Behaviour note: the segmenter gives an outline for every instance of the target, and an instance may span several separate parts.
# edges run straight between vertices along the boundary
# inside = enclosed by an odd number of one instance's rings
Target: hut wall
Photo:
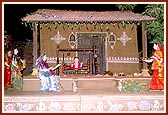
[[[49,66],[55,66],[56,64],[56,51],[57,45],[51,38],[55,36],[56,35],[58,31],[66,39],[59,44],[59,48],[70,48],[70,46],[68,42],[69,37],[72,33],[76,34],[76,32],[97,33],[107,33],[107,37],[105,41],[105,59],[106,71],[110,71],[119,73],[120,72],[130,74],[135,72],[139,72],[139,64],[137,63],[115,63],[108,61],[107,60],[111,57],[117,57],[121,58],[128,57],[138,57],[137,35],[136,24],[133,29],[131,24],[127,24],[125,28],[120,24],[121,25],[115,24],[101,24],[97,23],[96,26],[93,24],[88,23],[90,24],[73,24],[75,25],[69,24],[57,24],[59,25],[50,24],[50,28],[49,30],[49,25],[43,24],[41,24],[40,35],[40,53],[45,53],[47,56],[49,61]],[[123,33],[123,31],[125,31],[127,36],[132,39],[125,44],[125,46],[118,40],[116,40],[116,43],[113,49],[110,46],[108,42],[108,37],[111,33],[112,32],[118,39]],[[70,52],[68,56],[65,52],[65,56],[73,57],[77,56],[77,52]],[[59,56],[62,57],[63,53],[64,52],[59,52]]]
[[[120,40],[117,40],[115,45],[113,49],[111,49],[109,44],[107,44],[107,50],[108,54],[107,55],[107,59],[111,58],[111,61],[113,57],[113,61],[107,63],[107,70],[112,71],[114,73],[124,73],[129,74],[138,73],[139,71],[139,63],[136,63],[140,61],[134,61],[133,58],[135,59],[136,57],[138,60],[138,49],[137,32],[137,27],[135,24],[134,27],[133,29],[131,23],[124,28],[120,25],[120,29],[118,28],[112,30],[114,31],[112,31],[116,36],[116,38],[120,38],[123,33],[124,30],[126,34],[129,38],[132,38],[124,46]],[[115,61],[115,59],[118,60],[118,61]],[[125,58],[126,60],[123,59]],[[118,59],[119,57],[119,60]],[[133,59],[130,59],[131,58]]]

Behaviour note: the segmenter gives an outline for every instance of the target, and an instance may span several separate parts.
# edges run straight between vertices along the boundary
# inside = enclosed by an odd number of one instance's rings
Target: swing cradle
[[[58,50],[63,52],[62,65],[62,72],[67,75],[83,74],[85,75],[90,74],[91,70],[91,67],[90,64],[91,66],[90,62],[91,64],[90,58],[91,60],[90,56],[90,52],[96,53],[95,52],[96,49],[95,48],[91,49],[93,48],[88,49],[90,48],[79,48],[75,49],[60,49]],[[66,58],[64,54],[64,52],[84,52],[84,54],[82,56],[84,57],[81,57],[86,59],[82,59],[83,65],[82,63],[82,68],[78,69],[73,69],[70,67],[72,63],[73,58],[72,57],[70,61],[66,61],[68,60],[65,61]],[[86,55],[86,51],[87,53],[89,55]]]

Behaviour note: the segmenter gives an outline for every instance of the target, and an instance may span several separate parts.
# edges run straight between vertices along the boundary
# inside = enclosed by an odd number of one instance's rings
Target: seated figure
[[[82,67],[83,63],[81,62],[80,64],[78,57],[76,57],[75,56],[74,61],[71,65],[70,68],[75,70],[76,68],[76,70],[81,69],[82,69]]]
[[[53,70],[54,70],[60,66],[60,65],[59,63],[56,67],[52,68],[54,67],[49,67],[47,63],[46,62],[46,56],[47,55],[43,54],[40,56],[39,57],[36,62],[36,66],[38,69],[38,78],[40,79],[41,85],[41,89],[39,89],[43,92],[51,91],[55,91],[58,92],[59,90],[60,77],[55,74]]]

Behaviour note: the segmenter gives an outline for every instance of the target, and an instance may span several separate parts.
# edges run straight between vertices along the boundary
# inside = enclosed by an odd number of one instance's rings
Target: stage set
[[[57,10],[41,9],[21,19],[23,22],[32,25],[33,33],[33,72],[29,75],[23,75],[23,91],[17,91],[13,89],[4,89],[4,104],[3,106],[4,112],[83,112],[140,112],[165,112],[165,91],[149,91],[149,85],[151,80],[151,76],[148,72],[147,64],[143,62],[141,67],[138,52],[138,39],[142,40],[143,57],[147,57],[147,40],[145,26],[146,22],[157,19],[151,17],[145,16],[128,11],[122,11],[124,12],[116,11],[99,12],[91,11],[90,12],[84,11],[71,11]],[[37,77],[38,72],[35,66],[36,60],[40,54],[47,54],[47,62],[51,67],[55,67],[58,63],[62,65],[56,69],[55,73],[60,76],[60,92],[40,92],[40,81]],[[75,57],[78,57],[80,63],[82,61],[82,68],[73,70],[70,67],[73,62]],[[137,38],[137,28],[142,27],[142,38]]]

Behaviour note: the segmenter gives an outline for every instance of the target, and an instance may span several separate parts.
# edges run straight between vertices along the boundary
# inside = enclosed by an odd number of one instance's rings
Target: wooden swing
[[[68,74],[85,74],[85,75],[89,74],[91,70],[89,69],[91,69],[90,64],[91,66],[90,61],[91,58],[90,57],[90,52],[91,52],[95,53],[96,49],[96,47],[92,47],[94,48],[84,48],[70,49],[60,49],[56,50],[59,51],[63,52],[62,63],[62,72],[67,75]],[[88,56],[85,56],[85,61],[84,61],[81,69],[71,69],[71,67],[70,67],[72,63],[73,62],[68,63],[70,62],[65,62],[65,57],[64,52],[84,52],[84,55],[82,56],[86,55],[85,52],[88,52]],[[95,61],[94,63],[96,63]],[[96,69],[95,71],[97,71]]]

